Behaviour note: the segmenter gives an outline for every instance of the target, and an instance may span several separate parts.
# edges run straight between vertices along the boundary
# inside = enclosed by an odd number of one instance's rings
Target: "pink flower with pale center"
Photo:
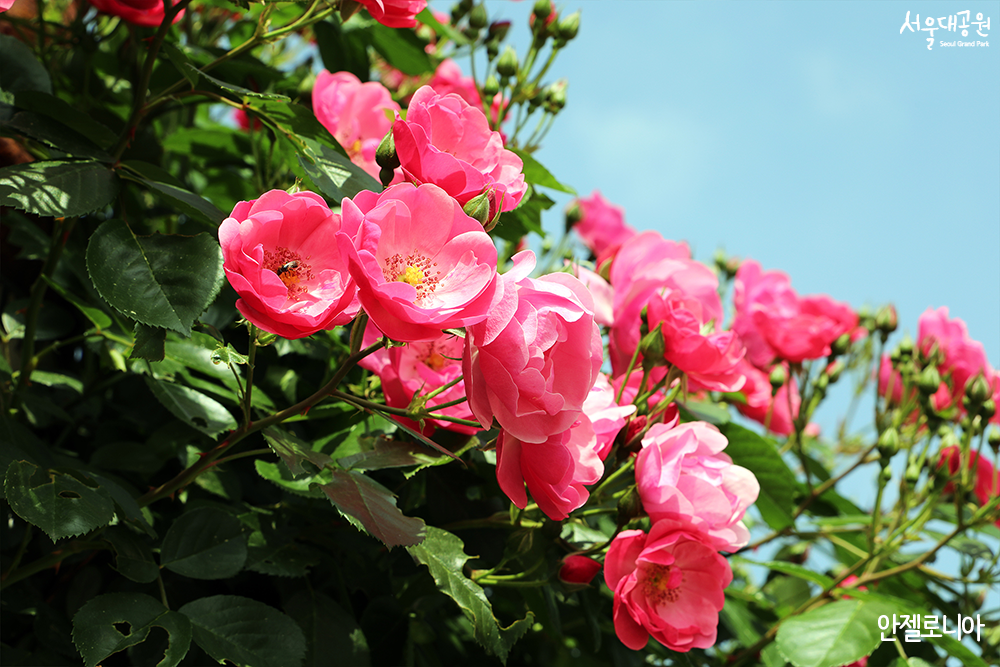
[[[400,106],[391,99],[389,91],[378,82],[362,82],[351,72],[330,73],[324,70],[317,77],[312,96],[314,113],[319,121],[337,140],[347,152],[353,163],[361,167],[373,177],[378,178],[380,169],[375,160],[375,154],[379,144],[392,127],[392,122],[384,111],[400,112]]]
[[[847,333],[857,335],[858,317],[851,308],[824,295],[801,297],[792,289],[788,275],[778,271],[763,272],[755,260],[746,260],[739,266],[734,283],[734,306],[737,313],[732,326],[746,344],[748,360],[760,369],[768,368],[775,358],[793,362],[819,358],[830,354],[830,345],[841,335]]]
[[[460,206],[439,187],[429,184],[418,186],[405,183],[389,187],[380,194],[364,191],[342,203],[342,216],[359,230],[353,240],[344,235],[337,236],[341,251],[348,260],[351,275],[358,285],[360,302],[372,320],[384,334],[397,341],[431,341],[439,338],[443,329],[466,327],[486,319],[498,285],[496,269],[497,255],[493,241],[478,222],[465,214]]]
[[[291,194],[274,189],[256,200],[238,203],[231,214],[219,227],[219,236],[227,279],[240,296],[236,305],[243,316],[257,327],[289,339],[296,339],[349,322],[359,310],[356,288],[335,239],[338,234],[353,234],[358,225],[333,213],[319,195],[309,192]]]
[[[639,495],[646,511],[654,523],[664,519],[686,520],[706,534],[714,549],[733,552],[746,545],[749,539],[749,532],[741,521],[747,509],[758,497],[760,488],[755,476],[747,469],[733,464],[729,456],[722,453],[729,441],[713,426],[703,422],[690,422],[670,428],[660,424],[653,425],[643,439],[643,448],[636,459],[635,476]]]
[[[758,369],[744,359],[739,366],[739,372],[747,379],[740,391],[746,398],[746,403],[733,403],[741,413],[757,422],[765,425],[767,429],[776,434],[787,435],[791,433],[794,427],[793,422],[799,411],[801,400],[797,387],[797,381],[791,377],[778,390],[773,397],[769,374]]]
[[[116,16],[135,25],[147,27],[156,27],[161,24],[165,15],[163,0],[89,0],[91,5],[100,12]],[[184,11],[180,11],[174,19],[175,24],[183,15]]]
[[[544,443],[552,436],[565,432],[577,421],[598,375],[603,356],[603,347],[599,329],[594,320],[592,296],[577,279],[566,273],[550,274],[537,279],[528,277],[536,262],[531,250],[514,255],[512,269],[501,277],[501,288],[486,320],[468,328],[463,365],[469,405],[481,424],[490,425],[495,418],[509,435],[523,442]]]
[[[633,228],[625,223],[624,209],[607,201],[596,189],[589,197],[579,198],[576,202],[582,217],[572,227],[594,255],[598,266],[613,257],[621,245],[638,233]]]
[[[423,86],[414,94],[407,111],[406,120],[397,119],[393,125],[393,135],[397,154],[406,179],[416,183],[433,183],[443,188],[463,206],[481,193],[489,195],[491,220],[499,211],[510,211],[518,205],[527,189],[522,172],[523,164],[518,156],[504,148],[501,134],[491,130],[482,109],[471,105],[456,94],[440,95],[431,87]]]
[[[426,0],[356,0],[364,6],[375,20],[384,25],[391,28],[411,28],[417,26],[416,16],[428,6]]]
[[[496,446],[498,483],[504,492],[517,507],[524,508],[527,504],[525,485],[540,509],[550,518],[556,521],[566,519],[570,512],[584,505],[590,496],[586,487],[600,480],[604,467],[596,449],[597,442],[593,427],[586,415],[581,413],[578,420],[567,430],[550,436],[542,442],[523,442],[505,430],[501,430]]]
[[[645,647],[650,636],[671,650],[685,653],[694,648],[708,648],[715,644],[717,635],[718,615],[725,602],[724,590],[732,580],[732,572],[727,560],[718,554],[706,536],[691,524],[667,519],[652,524],[649,534],[636,529],[620,532],[611,543],[605,561],[605,581],[614,594],[613,618],[617,637],[630,649],[639,650]]]

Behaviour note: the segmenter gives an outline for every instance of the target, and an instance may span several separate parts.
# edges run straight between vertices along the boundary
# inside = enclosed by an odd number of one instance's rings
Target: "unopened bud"
[[[275,334],[258,329],[256,330],[256,343],[258,347],[268,346],[275,342],[279,337]]]
[[[993,417],[996,413],[996,402],[991,398],[986,400],[980,408],[978,413],[984,421],[987,421]]]
[[[1000,430],[992,429],[989,434],[987,440],[990,446],[995,453],[1000,453]]]
[[[841,360],[837,360],[827,366],[826,373],[829,377],[830,382],[837,382],[841,376],[845,366],[844,362]]]
[[[559,570],[558,576],[561,581],[568,584],[579,586],[587,586],[601,569],[602,565],[594,559],[578,554],[565,556]]]
[[[838,337],[831,345],[831,356],[840,356],[844,354],[848,351],[851,342],[849,333],[845,333]]]
[[[900,342],[898,348],[900,355],[909,357],[912,356],[914,349],[914,342],[910,335],[907,333]]]
[[[487,98],[491,98],[497,94],[500,89],[500,85],[496,77],[492,75],[490,75],[485,82],[483,86],[483,93]]]
[[[777,365],[771,371],[769,377],[769,381],[772,387],[775,392],[786,383],[788,379],[786,369],[781,365]]]
[[[656,327],[642,338],[639,345],[639,348],[642,355],[642,366],[645,372],[655,367],[663,366],[667,363],[665,357],[665,342],[662,330],[662,321]]]
[[[926,367],[918,376],[917,381],[917,387],[922,394],[931,395],[937,392],[941,383],[941,377],[939,372],[934,365]]]
[[[827,391],[830,380],[829,376],[825,374],[820,374],[817,378],[815,382],[815,387],[818,392],[825,395],[826,391]]]
[[[400,162],[395,149],[393,133],[391,127],[380,143],[377,149],[375,158],[378,166],[392,170],[400,167]]]
[[[875,317],[875,323],[877,328],[884,333],[888,334],[896,330],[898,326],[898,316],[895,307],[891,304],[887,304],[879,309]]]
[[[471,3],[464,0],[454,5],[451,10],[451,21],[453,25],[458,23],[468,12],[471,6]]]
[[[516,51],[512,47],[508,45],[497,62],[496,69],[497,73],[502,77],[508,78],[517,76],[519,67]]]
[[[921,472],[921,468],[915,461],[911,461],[908,465],[905,472],[905,481],[910,487],[914,487],[918,483]]]
[[[625,526],[630,520],[639,516],[643,513],[643,509],[640,496],[634,484],[619,500],[617,506],[617,522],[619,526]]]
[[[578,11],[566,16],[561,17],[556,24],[556,36],[565,43],[573,39],[577,36],[580,24],[580,12]]]
[[[992,388],[989,382],[983,373],[979,373],[966,387],[965,394],[973,405],[979,406],[986,402],[992,395]]]
[[[511,26],[511,21],[495,21],[489,25],[488,36],[490,39],[494,39],[501,42],[506,36]]]
[[[884,483],[888,483],[892,478],[893,473],[891,467],[887,465],[885,465],[880,473],[881,477],[881,481]]]
[[[486,27],[488,23],[488,15],[484,4],[480,3],[472,7],[468,16],[468,21],[470,26],[478,30]]]
[[[476,220],[485,227],[489,221],[490,205],[489,192],[484,192],[469,200],[463,207],[463,211],[470,217]]]
[[[549,86],[549,93],[547,97],[548,110],[554,114],[566,106],[566,96],[567,82],[563,79]]]
[[[884,463],[898,452],[899,448],[899,438],[898,431],[893,427],[889,427],[880,436],[878,442],[878,449]]]
[[[545,20],[552,12],[552,5],[551,0],[536,0],[533,9],[533,15],[539,19]]]

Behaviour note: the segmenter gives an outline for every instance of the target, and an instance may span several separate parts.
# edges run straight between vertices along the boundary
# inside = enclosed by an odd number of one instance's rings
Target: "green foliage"
[[[109,167],[99,162],[86,160],[58,160],[23,164],[0,169],[0,205],[11,206],[27,212],[42,216],[61,217],[78,216],[102,209],[112,202],[118,192],[118,179]]]
[[[425,536],[425,523],[420,519],[406,516],[397,508],[394,495],[386,488],[364,475],[358,473],[333,470],[331,480],[319,487],[330,500],[341,512],[357,521],[363,529],[390,547],[415,545],[423,541]]]
[[[796,667],[836,667],[858,660],[870,654],[880,643],[879,615],[893,616],[894,607],[878,601],[840,600],[789,619],[780,627],[777,637],[777,645],[783,656]]]
[[[247,542],[239,520],[227,512],[209,507],[193,509],[179,517],[171,526],[164,537],[160,552],[160,562],[163,567],[188,577],[199,579],[221,579],[233,576],[242,569],[247,557]]]
[[[170,641],[162,661],[157,663],[157,667],[176,667],[188,651],[192,635],[192,623],[181,613],[167,610],[165,606],[149,596],[133,593],[110,593],[92,599],[80,608],[73,618],[73,640],[88,667],[94,667],[110,656],[146,640],[153,627],[163,628],[169,633]]]
[[[42,529],[53,542],[64,538],[78,536],[108,524],[114,516],[114,504],[108,493],[81,472],[76,472],[85,482],[72,475],[52,469],[46,470],[26,461],[14,461],[8,466],[4,482],[5,496],[11,507],[22,519]]]

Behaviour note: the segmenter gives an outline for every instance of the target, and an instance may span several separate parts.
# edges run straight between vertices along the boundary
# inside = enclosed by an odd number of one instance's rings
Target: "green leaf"
[[[37,215],[51,217],[67,217],[83,215],[104,208],[113,201],[118,192],[118,178],[109,167],[99,162],[86,160],[67,160],[63,161],[42,161],[11,166],[0,169],[0,205],[10,206]]]
[[[101,296],[124,315],[144,324],[173,330],[187,336],[195,319],[208,307],[220,289],[223,280],[222,255],[217,240],[204,233],[193,236],[165,235],[156,234],[146,237],[137,237],[123,220],[110,220],[103,223],[92,236],[88,245],[86,258],[89,275]]]
[[[213,364],[240,365],[244,365],[248,364],[249,360],[248,356],[238,353],[229,343],[223,347],[221,343],[211,354],[211,360]]]
[[[112,162],[111,156],[93,142],[69,127],[49,117],[31,112],[22,111],[17,113],[9,121],[2,123],[3,127],[17,132],[22,135],[41,142],[60,151],[79,157],[87,157],[107,162]]]
[[[22,519],[42,529],[53,541],[86,533],[109,523],[114,515],[114,504],[108,493],[100,486],[88,486],[74,477],[52,469],[46,470],[26,461],[14,461],[7,468],[4,485],[6,497],[12,508]]]
[[[113,323],[112,318],[102,310],[86,303],[79,297],[71,293],[64,287],[43,274],[40,277],[46,282],[48,286],[73,305],[99,329],[107,329],[111,327]]]
[[[698,402],[678,403],[681,412],[682,418],[708,422],[717,426],[730,422],[730,414],[728,408],[723,404],[718,404],[706,401],[704,402]]]
[[[182,212],[192,218],[208,224],[217,228],[227,216],[211,202],[203,197],[187,190],[162,182],[144,179],[142,183],[161,196]]]
[[[166,329],[150,326],[137,322],[134,331],[135,342],[130,355],[134,359],[139,358],[154,362],[163,360],[165,355]]]
[[[310,151],[298,157],[299,164],[306,174],[326,197],[336,202],[352,197],[364,190],[378,192],[382,190],[381,185],[366,172],[341,154],[319,143],[307,142]]]
[[[338,459],[337,463],[345,469],[366,470],[374,470],[387,468],[417,466],[423,467],[439,465],[450,462],[452,458],[445,456],[436,456],[429,454],[425,448],[415,443],[390,440],[380,437],[376,437],[373,450],[360,452],[353,455]]]
[[[436,583],[438,589],[453,599],[473,625],[476,640],[489,652],[505,663],[511,648],[528,630],[533,624],[534,616],[529,612],[526,617],[515,622],[506,628],[501,627],[482,588],[463,574],[463,566],[470,557],[465,554],[463,540],[446,531],[428,525],[426,538],[420,545],[407,547],[407,550],[416,561],[427,566]]]
[[[294,619],[305,632],[307,651],[304,662],[304,667],[326,667],[330,665],[332,656],[337,656],[338,663],[358,667],[367,667],[370,663],[369,650],[366,638],[354,617],[347,613],[331,598],[310,588],[299,592],[290,599],[286,605],[286,611]]]
[[[170,642],[163,659],[157,663],[158,667],[173,667],[179,664],[189,650],[192,633],[191,623],[182,614],[168,610],[160,602],[149,596],[136,593],[109,593],[90,600],[78,610],[73,619],[73,640],[88,667],[95,667],[108,657],[129,647],[142,643],[153,627],[161,627],[169,633]]]
[[[396,507],[395,496],[389,490],[363,474],[332,470],[332,481],[319,487],[340,511],[357,519],[369,533],[390,547],[397,546],[411,546],[419,543],[424,539],[425,524],[421,519],[406,516]]]
[[[756,504],[764,520],[773,530],[780,530],[793,524],[792,512],[796,506],[795,495],[798,485],[796,478],[778,453],[776,446],[770,441],[751,431],[733,423],[720,425],[719,430],[727,437],[729,443],[724,452],[732,458],[734,463],[752,471],[757,478],[760,485],[760,492]]]
[[[500,221],[493,231],[493,235],[508,241],[516,243],[524,236],[531,232],[544,236],[541,221],[542,212],[554,205],[554,201],[542,193],[535,191],[529,186],[528,190],[515,210],[502,213]]]
[[[368,55],[369,35],[366,30],[355,28],[345,28],[335,21],[325,21],[314,24],[313,28],[322,60],[326,69],[332,72],[345,71],[353,73],[363,82],[369,81],[371,67]]]
[[[796,667],[839,667],[867,656],[881,643],[881,632],[878,626],[878,618],[882,615],[892,616],[896,608],[883,602],[851,599],[837,601],[795,617],[787,619],[780,627],[777,634],[777,645],[783,656]]]
[[[272,93],[263,93],[255,91],[223,81],[207,74],[199,70],[195,65],[188,63],[184,68],[189,72],[200,76],[220,88],[235,93],[244,97],[251,97],[264,99],[279,100],[289,102],[290,98],[284,95]]]
[[[227,659],[240,667],[296,667],[301,664],[306,648],[305,638],[299,626],[287,615],[265,604],[243,597],[227,595],[217,595],[196,600],[181,607],[180,613],[188,617],[192,623],[194,640],[203,650],[220,663]]]
[[[27,90],[16,93],[15,104],[21,109],[46,116],[73,130],[89,140],[98,147],[106,149],[113,145],[117,139],[117,135],[105,126],[63,100],[49,93],[31,90]]]
[[[197,69],[191,62],[183,51],[177,46],[166,40],[161,47],[161,53],[165,53],[168,58],[182,76],[186,78],[193,88],[197,86],[198,80],[201,73]]]
[[[83,394],[84,387],[82,382],[76,378],[52,372],[34,370],[31,374],[31,382],[52,388],[61,388],[70,390],[78,394]]]
[[[905,658],[900,657],[893,662],[890,667],[933,667],[931,664],[920,658],[912,657],[904,659]]]
[[[576,191],[571,187],[564,184],[559,181],[542,165],[530,154],[522,150],[515,148],[510,149],[523,161],[523,167],[522,172],[525,178],[525,181],[531,184],[549,188],[575,195]]]
[[[117,482],[104,475],[93,473],[89,473],[112,498],[116,506],[116,514],[119,522],[130,525],[135,529],[143,532],[153,538],[158,536],[144,515],[135,498],[134,491],[126,490],[124,482]]]
[[[278,427],[270,427],[263,432],[265,439],[272,450],[281,457],[294,478],[310,472],[305,469],[301,465],[303,461],[310,461],[317,469],[321,470],[332,460],[329,456],[320,452],[312,450],[311,446],[300,439]]]
[[[165,535],[160,553],[160,562],[162,566],[185,576],[197,579],[224,579],[235,575],[242,569],[247,557],[247,541],[240,522],[236,517],[220,509],[205,507],[189,511],[175,521]]]
[[[311,109],[298,104],[267,100],[249,102],[248,107],[283,130],[302,139],[307,139],[331,149],[347,159],[347,154],[330,132],[320,123]]]
[[[115,561],[116,565],[115,569],[124,576],[133,581],[140,583],[149,583],[155,581],[159,574],[159,568],[154,560],[151,548],[142,538],[123,526],[112,526],[103,535],[113,546],[116,556]]]
[[[730,560],[743,563],[749,565],[761,566],[766,567],[774,571],[786,574],[815,583],[825,589],[830,589],[833,585],[833,579],[803,566],[784,561],[776,561],[758,562],[735,556],[730,556]]]
[[[147,377],[146,382],[155,396],[172,414],[210,437],[214,437],[224,431],[237,429],[237,423],[229,411],[215,400],[190,388],[175,384],[156,380]]]
[[[51,94],[52,88],[49,75],[45,67],[37,60],[29,47],[20,40],[10,35],[0,35],[0,71],[4,72],[2,87],[6,92],[13,93],[28,90],[36,90]]]
[[[308,497],[318,498],[324,496],[314,485],[328,482],[332,476],[328,470],[318,475],[295,479],[286,465],[280,465],[276,463],[258,459],[254,462],[257,473],[263,478],[291,493]]]
[[[425,50],[426,43],[418,37],[414,31],[393,29],[377,23],[370,27],[369,31],[372,47],[392,66],[409,76],[417,76],[434,71],[434,66]]]
[[[426,8],[416,15],[417,21],[432,28],[439,37],[444,37],[460,45],[468,44],[468,39],[460,32],[450,25],[440,23],[433,15],[430,8]]]

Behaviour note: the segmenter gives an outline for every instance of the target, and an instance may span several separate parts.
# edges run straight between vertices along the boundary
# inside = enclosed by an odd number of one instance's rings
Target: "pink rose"
[[[433,76],[427,84],[439,95],[457,94],[471,106],[482,109],[483,102],[478,89],[473,78],[465,75],[457,63],[450,59],[445,59],[438,66]],[[490,107],[490,117],[494,122],[498,116],[503,99],[498,92],[492,100]],[[450,19],[446,16],[443,23],[447,24]]]
[[[534,279],[528,277],[536,262],[531,250],[514,255],[514,267],[500,278],[501,291],[486,320],[468,328],[463,365],[467,393],[472,411],[483,425],[490,425],[495,418],[510,436],[529,443],[545,443],[551,436],[565,432],[579,417],[597,377],[603,356],[603,347],[599,329],[594,321],[592,297],[580,282],[569,274],[557,273]]]
[[[753,260],[746,260],[739,266],[734,283],[734,302],[736,313],[732,329],[739,334],[747,348],[747,359],[760,369],[767,368],[776,357],[793,363],[830,355],[830,345],[844,333],[856,334],[859,318],[848,305],[834,301],[825,295],[799,297],[792,288],[787,274],[776,271],[762,272],[760,265]]]
[[[706,534],[706,543],[710,542],[714,549],[733,552],[746,545],[749,539],[749,532],[741,521],[747,508],[754,503],[759,493],[759,485],[753,473],[740,466],[733,465],[731,459],[721,451],[728,445],[727,439],[712,425],[702,422],[690,422],[670,428],[660,424],[653,425],[646,434],[635,465],[635,476],[639,494],[644,508],[654,523],[664,519],[688,521]]]
[[[119,17],[124,20],[135,25],[147,27],[155,27],[161,24],[165,15],[163,0],[89,0],[91,4],[100,12]],[[174,19],[174,23],[183,16],[184,12],[180,11]]]
[[[280,190],[273,190],[252,201],[238,203],[229,218],[223,221],[219,229],[226,276],[240,297],[236,305],[245,318],[261,329],[291,339],[299,338],[349,322],[359,310],[356,288],[334,239],[341,232],[351,234],[357,230],[357,223],[345,220],[332,212],[320,196],[310,192],[300,192],[293,195]]]
[[[493,241],[478,222],[466,215],[458,204],[439,187],[429,184],[418,186],[405,183],[389,187],[380,194],[364,191],[342,202],[342,216],[359,230],[353,242],[345,235],[337,236],[341,250],[348,260],[351,274],[358,285],[361,304],[372,320],[384,334],[397,341],[431,341],[439,338],[443,329],[465,327],[486,319],[498,284],[496,269],[497,255]]]
[[[233,117],[239,128],[245,132],[249,132],[251,128],[251,118],[247,113],[245,109],[240,108],[233,111]],[[252,122],[252,126],[255,131],[262,129],[263,125],[258,117],[253,117]]]
[[[580,220],[574,224],[573,228],[597,259],[598,266],[614,256],[620,246],[636,234],[634,229],[625,223],[623,207],[611,204],[596,189],[590,196],[576,200],[581,214]]]
[[[782,435],[789,435],[794,428],[793,421],[798,414],[801,401],[795,378],[789,378],[773,397],[769,374],[758,369],[745,360],[739,365],[739,372],[747,379],[740,391],[746,398],[746,403],[733,403],[740,412],[751,419],[765,425],[771,432]],[[789,391],[792,395],[789,401]]]
[[[0,12],[6,11],[12,7],[17,0],[0,0]]]
[[[671,650],[685,653],[694,648],[709,648],[716,642],[718,615],[724,604],[724,590],[732,580],[732,572],[727,560],[717,553],[706,537],[691,525],[671,520],[664,520],[653,524],[648,534],[638,530],[623,531],[612,541],[605,559],[605,581],[614,594],[613,616],[616,633],[624,645],[633,650],[639,650],[645,647],[650,636]]]
[[[595,384],[589,393],[583,405],[583,410],[593,425],[597,439],[597,452],[600,459],[605,460],[612,446],[617,435],[625,425],[628,417],[636,412],[636,405],[618,405],[615,401],[615,391],[609,382],[606,375],[599,373]]]
[[[573,263],[572,268],[573,273],[591,293],[594,299],[595,321],[600,325],[609,326],[613,325],[613,309],[614,293],[611,285],[598,274],[578,264]]]
[[[541,443],[523,442],[505,430],[501,430],[496,446],[498,483],[504,492],[517,507],[524,508],[527,504],[525,485],[540,509],[550,518],[557,521],[565,520],[571,512],[585,504],[589,496],[586,486],[597,483],[603,474],[604,466],[596,451],[596,439],[593,427],[586,415],[580,414],[579,419],[567,430],[550,436]]]
[[[520,202],[527,188],[522,172],[523,162],[512,152],[504,148],[500,133],[491,130],[482,109],[472,106],[457,95],[440,95],[427,85],[415,92],[408,108],[406,120],[397,119],[393,125],[393,133],[397,154],[406,178],[416,183],[433,183],[441,187],[463,205],[484,192],[490,197],[490,219],[500,211],[510,211]]]
[[[992,374],[982,343],[970,338],[964,321],[958,318],[950,319],[947,306],[935,310],[928,308],[918,319],[918,348],[926,355],[930,353],[933,347],[937,348],[943,359],[937,367],[943,376],[950,376],[950,395],[946,392],[943,408],[951,403],[950,399],[954,397],[959,404],[967,383],[981,372],[988,376]]]
[[[416,17],[427,5],[426,0],[356,0],[364,6],[375,20],[388,27],[395,28],[411,28],[417,25]]]
[[[355,75],[348,72],[331,73],[324,70],[317,77],[312,97],[315,115],[345,149],[353,162],[377,179],[380,169],[375,160],[375,154],[379,144],[391,128],[392,122],[385,114],[386,109],[397,113],[401,108],[392,100],[388,90],[378,82],[361,82]]]
[[[359,365],[372,371],[380,377],[386,404],[393,407],[407,408],[417,393],[426,394],[447,384],[458,378],[458,382],[430,400],[426,406],[433,411],[460,419],[475,420],[466,401],[435,411],[433,406],[465,397],[461,358],[465,340],[452,334],[443,334],[435,340],[411,343],[380,350],[360,361]],[[471,435],[482,428],[429,418],[426,422],[436,427]],[[364,346],[374,342],[381,335],[370,321],[365,334]],[[417,423],[402,417],[396,418],[417,429]]]
[[[980,504],[984,505],[1000,494],[1000,469],[995,469],[991,463],[984,457],[980,457],[978,452],[970,451],[965,466],[975,474],[975,480],[973,492]],[[960,448],[956,446],[950,446],[941,450],[938,462],[939,468],[947,464],[950,475],[954,476],[959,473],[961,456]],[[954,484],[950,482],[944,487],[945,494],[954,491]],[[1000,528],[1000,520],[996,520],[996,525]]]
[[[588,585],[602,568],[601,563],[589,557],[572,553],[564,558],[558,574],[560,580],[566,583],[581,585]]]

